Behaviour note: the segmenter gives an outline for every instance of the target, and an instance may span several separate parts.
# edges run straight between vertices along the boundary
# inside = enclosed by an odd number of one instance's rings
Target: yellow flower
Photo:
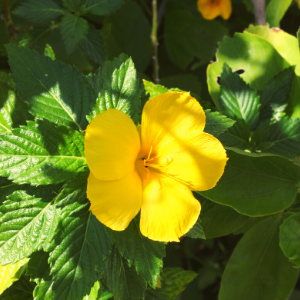
[[[220,15],[221,15],[223,19],[227,20],[230,16],[232,12],[231,0],[198,0],[197,4],[199,12],[202,14],[202,17],[208,20],[211,20],[215,18]]]
[[[115,109],[110,109],[96,116],[87,128],[85,138],[85,156],[91,172],[88,179],[87,196],[91,203],[91,210],[98,220],[110,228],[119,231],[126,229],[132,219],[141,211],[140,222],[140,230],[143,235],[153,240],[160,241],[178,241],[181,236],[188,232],[197,220],[200,212],[200,203],[193,196],[191,190],[198,191],[208,190],[214,187],[222,175],[227,161],[226,153],[221,143],[213,136],[203,132],[205,124],[205,114],[199,103],[187,93],[181,93],[169,92],[151,99],[146,104],[143,110],[141,126],[136,127],[131,119],[124,113]]]

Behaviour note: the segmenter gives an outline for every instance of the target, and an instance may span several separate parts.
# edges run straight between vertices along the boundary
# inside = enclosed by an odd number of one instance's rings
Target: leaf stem
[[[158,26],[157,17],[157,0],[152,0],[152,28],[151,37],[153,49],[153,54],[152,58],[153,60],[153,77],[154,81],[156,84],[159,83],[159,72],[158,53],[158,49],[157,30]]]
[[[9,4],[9,1],[7,0],[2,0],[3,16],[4,21],[10,38],[10,42],[14,44],[15,40],[15,36],[17,31],[15,27],[14,26],[11,16]]]
[[[265,25],[266,21],[265,14],[265,0],[252,0],[254,7],[255,21],[256,25]]]

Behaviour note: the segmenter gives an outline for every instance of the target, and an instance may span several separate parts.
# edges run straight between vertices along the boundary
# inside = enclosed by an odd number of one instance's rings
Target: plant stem
[[[152,28],[151,37],[153,49],[153,57],[152,55],[153,62],[153,78],[155,83],[158,84],[160,80],[159,79],[159,73],[158,54],[158,49],[157,30],[158,26],[157,17],[157,0],[152,0]]]
[[[254,7],[255,21],[256,25],[264,25],[266,24],[265,13],[265,0],[252,0]]]
[[[10,12],[9,4],[8,0],[2,0],[3,13],[3,17],[8,33],[8,34],[10,38],[10,42],[13,43],[14,43],[16,32],[17,32],[12,21],[11,15]]]

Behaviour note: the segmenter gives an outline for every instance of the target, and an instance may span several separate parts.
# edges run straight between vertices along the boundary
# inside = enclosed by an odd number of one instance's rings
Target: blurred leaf
[[[41,249],[48,239],[56,224],[55,219],[58,215],[53,199],[55,196],[53,192],[53,185],[38,187],[33,194],[27,193],[23,190],[17,191],[10,195],[0,208],[2,215],[0,221],[0,264],[15,263],[22,259],[27,257],[35,251]]]
[[[30,282],[28,277],[23,275],[18,281],[14,282],[14,283],[11,287],[4,291],[4,293],[0,296],[0,300],[33,300],[33,296],[32,295],[35,284],[31,282]]]
[[[217,21],[212,21],[204,20],[200,15],[196,16],[187,10],[181,9],[182,10],[177,9],[175,10],[167,10],[164,30],[165,34],[165,44],[168,55],[175,65],[182,69],[186,69],[190,63],[192,63],[195,57],[197,58],[197,62],[192,68],[199,67],[208,63],[213,57],[216,52],[217,43],[229,32],[227,30],[222,24]]]
[[[201,223],[202,222],[200,218],[200,216],[197,221],[194,225],[185,235],[185,236],[190,237],[196,239],[206,239],[206,236],[203,230]],[[201,216],[202,218],[202,213]]]
[[[124,0],[112,0],[114,1],[108,0],[85,0],[86,10],[87,11],[90,13],[100,16],[108,15],[114,12],[122,6],[124,2]]]
[[[283,112],[286,107],[288,103],[288,96],[291,90],[291,86],[294,75],[294,68],[287,68],[279,73],[273,78],[266,83],[263,89],[260,93],[260,100],[261,104],[260,111],[260,117],[259,115],[260,120],[270,119],[272,116],[276,117],[279,113]]]
[[[87,56],[95,62],[101,65],[104,65],[105,58],[105,54],[104,45],[102,38],[99,31],[92,28],[89,28],[87,35],[82,41],[80,45],[81,48]]]
[[[110,16],[105,18],[104,22],[104,26],[102,30],[106,52],[109,60],[111,60],[122,53],[125,53],[132,58],[137,70],[140,72],[144,71],[150,62],[152,55],[152,46],[150,37],[151,29],[149,22],[143,11],[137,3],[132,1],[126,1],[124,5],[115,13]]]
[[[10,133],[0,135],[0,175],[13,179],[15,183],[28,183],[32,185],[49,184],[53,184],[62,182],[71,178],[78,172],[82,170],[86,163],[83,150],[83,137],[79,132],[67,127],[59,127],[52,123],[46,120],[37,120],[37,122],[28,122],[27,126],[22,126],[14,130]]]
[[[199,192],[203,196],[215,202],[225,205],[231,206],[239,212],[246,215],[253,216],[260,216],[274,214],[282,211],[292,204],[299,188],[300,172],[300,167],[289,160],[285,158],[277,156],[269,156],[253,157],[244,155],[240,155],[231,151],[226,151],[229,159],[225,168],[225,172],[215,187],[209,191]]]
[[[146,291],[146,295],[145,300],[174,300],[178,294],[179,294],[185,289],[187,284],[193,280],[197,275],[194,271],[187,271],[180,268],[164,268],[161,275],[161,287],[157,287],[156,289],[148,288]]]
[[[64,13],[63,9],[54,1],[50,0],[27,0],[27,1],[23,3],[14,10],[13,13],[26,19],[31,22],[37,23],[39,24],[46,23],[50,22],[54,20],[59,16],[63,15]]]
[[[208,239],[227,235],[235,231],[239,228],[245,224],[249,217],[240,214],[230,207],[218,204],[204,198],[200,201],[202,207],[201,214],[202,226],[206,236]]]
[[[10,286],[12,285],[14,281],[18,280],[22,274],[25,270],[28,259],[26,258],[24,259],[19,261],[14,264],[9,264],[4,266],[0,266],[0,295]]]
[[[146,283],[141,276],[137,274],[133,266],[129,267],[126,261],[120,254],[114,245],[109,255],[106,260],[106,267],[104,276],[105,276],[107,286],[113,294],[115,300],[133,300],[144,299],[144,294],[146,287]]]
[[[60,226],[55,237],[55,242],[45,250],[50,251],[49,261],[51,268],[51,272],[53,283],[52,288],[48,290],[50,294],[54,293],[55,297],[49,299],[58,300],[78,300],[89,294],[96,281],[104,270],[104,259],[108,254],[111,244],[104,227],[89,210],[90,203],[86,198],[86,188],[87,182],[85,174],[76,177],[64,185],[62,191],[55,199],[56,205],[62,208],[60,221]]]
[[[62,19],[61,24],[60,31],[62,35],[66,49],[67,53],[69,54],[73,53],[76,47],[87,35],[89,26],[88,21],[76,15],[72,14],[66,14]]]
[[[117,247],[121,255],[125,257],[128,260],[129,266],[134,265],[137,273],[154,288],[156,284],[163,264],[162,259],[165,255],[165,244],[160,242],[153,241],[143,236],[140,232],[138,221],[139,220],[133,219],[125,231],[119,232],[108,229],[108,233],[109,233],[111,237],[113,242]]]
[[[84,11],[84,1],[86,0],[62,0],[63,5],[69,10],[72,12],[79,14]]]
[[[292,0],[271,0],[267,6],[266,9],[266,22],[270,24],[271,27],[280,27],[280,22],[284,15],[287,10],[291,4],[292,2]]]
[[[107,61],[103,68],[99,69],[93,77],[92,80],[95,90],[98,94],[98,97],[90,115],[86,118],[91,122],[94,117],[100,113],[110,108],[114,108],[122,111],[128,115],[136,124],[140,122],[141,114],[141,100],[140,98],[143,92],[143,86],[137,77],[136,70],[131,58],[129,58],[123,54],[111,61]]]
[[[287,299],[294,288],[298,277],[298,270],[294,269],[282,252],[278,245],[279,241],[279,228],[280,222],[271,217],[260,222],[248,231],[239,242],[228,262],[222,279],[219,300],[239,299],[248,300],[278,300]]]
[[[260,105],[259,101],[259,97],[254,90],[251,89],[240,77],[237,73],[233,72],[231,68],[224,62],[221,78],[221,89],[220,98],[219,98],[221,110],[224,114],[233,119],[244,120],[251,129],[255,128],[258,121],[259,111]],[[239,123],[238,122],[233,126],[238,127]]]
[[[48,57],[42,56],[37,53],[24,48],[8,45],[7,49],[11,68],[21,99],[27,102],[30,108],[30,112],[37,118],[44,118],[59,125],[66,125],[83,131],[87,125],[86,115],[90,112],[91,105],[95,103],[96,95],[91,86],[77,68],[68,66],[58,61],[53,61]]]
[[[284,220],[284,221],[280,227],[280,246],[287,258],[293,263],[294,263],[297,268],[300,268],[300,213],[296,213]]]
[[[217,61],[209,65],[207,70],[208,84],[209,91],[214,102],[220,110],[219,95],[220,97],[220,87],[217,82],[217,78],[221,75],[223,65],[225,61],[233,70],[244,70],[244,72],[241,76],[246,83],[255,90],[261,90],[268,81],[276,74],[289,66],[289,63],[281,56],[278,53],[272,45],[264,39],[248,32],[241,33],[235,33],[234,37],[232,38],[225,37],[223,42],[219,43],[219,48],[217,54]]]
[[[53,61],[56,60],[54,51],[53,51],[52,47],[48,44],[46,44],[44,52],[44,56],[46,56],[50,57]]]

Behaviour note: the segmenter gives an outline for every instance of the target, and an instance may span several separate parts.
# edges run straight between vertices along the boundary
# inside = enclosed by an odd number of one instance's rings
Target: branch
[[[157,30],[158,26],[157,17],[157,0],[152,0],[152,28],[151,37],[153,49],[153,57],[152,55],[153,63],[153,77],[154,81],[156,84],[159,83],[159,73],[158,54],[158,49]]]
[[[3,17],[11,42],[13,41],[17,32],[16,28],[15,28],[13,23],[12,20],[10,12],[9,4],[8,0],[2,0],[3,13]]]
[[[252,0],[254,7],[255,21],[256,25],[264,25],[266,24],[265,13],[265,0]]]

